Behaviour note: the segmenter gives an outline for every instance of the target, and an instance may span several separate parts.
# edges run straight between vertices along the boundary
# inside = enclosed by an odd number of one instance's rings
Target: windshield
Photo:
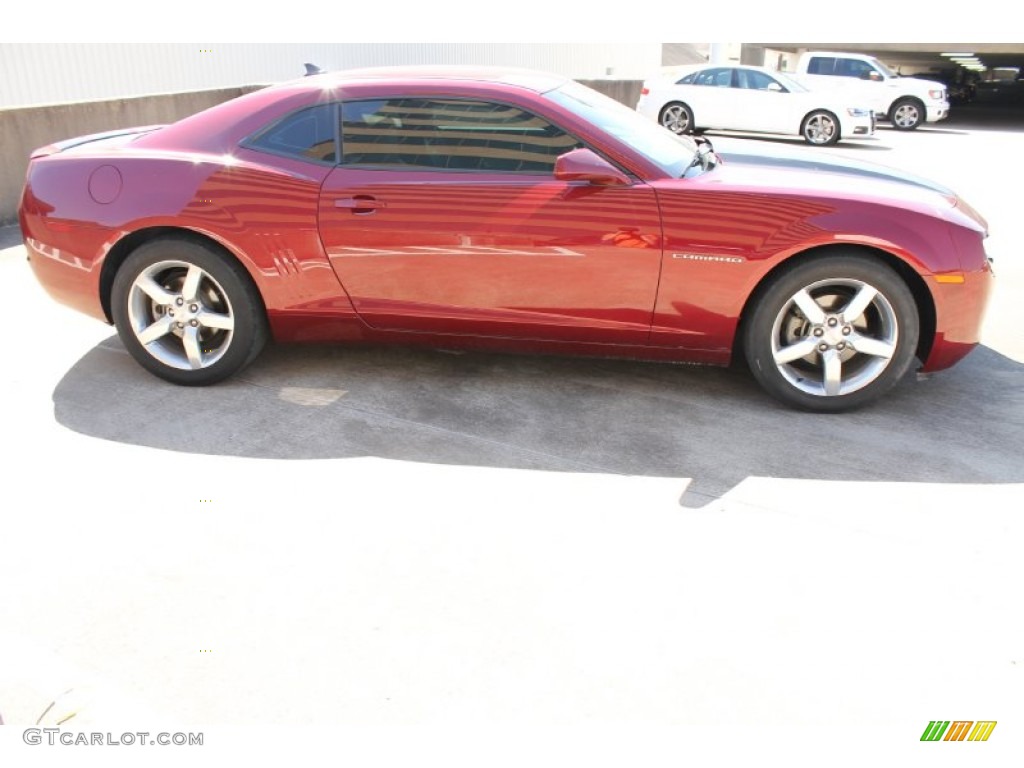
[[[807,88],[782,72],[773,72],[769,73],[784,87],[790,92],[800,93],[805,92],[809,92]]]
[[[543,95],[544,96],[622,141],[657,165],[673,178],[679,178],[691,166],[697,151],[697,144],[689,138],[675,135],[663,127],[609,97],[578,83],[570,81],[564,85]]]
[[[871,63],[889,78],[895,78],[900,76],[892,70],[879,60],[875,59],[871,59]]]

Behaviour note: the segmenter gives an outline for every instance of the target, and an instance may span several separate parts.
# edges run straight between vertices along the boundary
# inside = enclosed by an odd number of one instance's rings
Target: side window
[[[840,75],[859,78],[869,74],[875,71],[874,67],[867,63],[862,61],[851,59],[837,59],[836,73]]]
[[[264,150],[301,159],[332,163],[336,161],[336,153],[334,127],[334,106],[329,103],[302,110],[287,117],[265,130],[246,143],[248,148]]]
[[[756,70],[752,70],[736,69],[738,87],[743,89],[762,90],[767,90],[772,83],[776,83],[782,91],[786,91],[775,79],[764,73]]]
[[[676,84],[678,85],[693,84],[696,77],[698,73],[691,73],[680,79]]]
[[[370,165],[387,167],[551,174],[557,157],[583,144],[541,118],[509,105],[471,100],[434,98],[398,98],[344,103],[341,111],[342,163],[346,165]]]
[[[812,57],[809,62],[807,70],[808,74],[829,75],[834,75],[836,59],[833,57]]]
[[[750,90],[763,91],[768,90],[768,86],[773,83],[778,86],[778,90],[785,92],[785,88],[772,76],[756,70],[736,70],[736,79],[740,88],[749,88]]]
[[[720,87],[730,87],[732,79],[732,69],[728,68],[714,68],[697,73],[693,84],[700,85]]]

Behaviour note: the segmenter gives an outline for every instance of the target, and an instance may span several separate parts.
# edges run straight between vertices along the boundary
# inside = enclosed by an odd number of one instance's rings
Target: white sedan
[[[869,107],[849,103],[850,99],[841,91],[811,91],[782,73],[759,67],[714,65],[706,64],[675,69],[673,74],[645,81],[636,110],[678,134],[717,129],[802,136],[811,145],[833,145],[842,138],[865,137],[874,134],[874,119]]]

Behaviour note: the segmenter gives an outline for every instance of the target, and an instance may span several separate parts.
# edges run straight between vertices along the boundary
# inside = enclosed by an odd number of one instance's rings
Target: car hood
[[[691,178],[670,181],[659,184],[662,188],[693,189],[699,186],[772,195],[810,195],[815,197],[857,201],[915,210],[987,232],[988,226],[986,220],[946,186],[901,170],[851,158],[763,142],[751,147],[750,142],[724,138],[715,140],[717,154],[723,161],[710,171]]]
[[[902,170],[851,158],[832,155],[824,156],[782,147],[770,148],[727,147],[719,149],[718,153],[724,162],[713,170],[725,182],[759,185],[766,184],[779,191],[789,188],[799,188],[820,192],[839,192],[849,196],[870,198],[885,197],[911,198],[923,201],[941,202],[947,206],[955,203],[956,193],[945,186]]]
[[[914,77],[909,77],[901,76],[896,78],[892,78],[889,82],[895,85],[904,84],[908,84],[925,88],[938,88],[936,87],[947,88],[944,84],[938,81]]]
[[[805,149],[759,142],[753,147],[749,142],[725,138],[716,141],[716,151],[722,162],[709,171],[698,176],[669,182],[672,187],[708,186],[771,195],[789,194],[865,202],[915,210],[988,233],[987,221],[952,190],[938,183],[902,170],[848,157],[822,154]]]

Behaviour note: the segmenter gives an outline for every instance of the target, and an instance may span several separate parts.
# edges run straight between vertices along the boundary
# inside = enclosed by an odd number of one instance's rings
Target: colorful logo
[[[920,740],[925,741],[987,741],[998,721],[934,721],[930,721]]]

